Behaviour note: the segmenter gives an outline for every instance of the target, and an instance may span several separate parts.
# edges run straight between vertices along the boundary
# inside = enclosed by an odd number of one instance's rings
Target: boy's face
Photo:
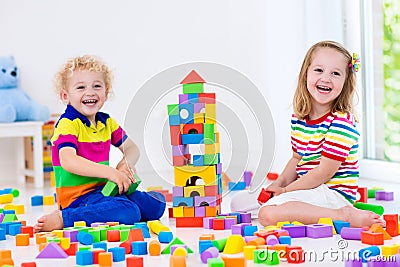
[[[83,115],[87,117],[92,123],[95,123],[95,115],[102,107],[107,98],[107,89],[105,85],[103,73],[86,70],[75,70],[72,75],[67,81],[66,86],[60,93],[61,99],[66,103],[71,105],[78,111]]]

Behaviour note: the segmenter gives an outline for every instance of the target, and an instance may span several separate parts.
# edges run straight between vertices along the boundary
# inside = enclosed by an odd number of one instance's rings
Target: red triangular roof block
[[[205,80],[194,70],[193,70],[179,83],[182,84],[200,83],[205,83]]]
[[[66,252],[57,244],[53,242],[50,242],[38,255],[36,258],[67,258],[68,256]]]

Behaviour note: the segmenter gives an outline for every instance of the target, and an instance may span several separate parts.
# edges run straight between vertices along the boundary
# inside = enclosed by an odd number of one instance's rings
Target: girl
[[[300,72],[297,86],[293,101],[294,114],[291,121],[291,142],[293,154],[278,179],[265,189],[273,193],[273,197],[263,204],[258,213],[259,220],[262,225],[274,225],[280,221],[299,221],[305,224],[317,223],[320,218],[329,217],[333,220],[349,221],[352,227],[370,226],[374,223],[383,223],[378,215],[372,212],[354,208],[352,204],[356,199],[358,176],[358,144],[359,134],[356,127],[356,121],[353,115],[352,99],[356,88],[356,82],[355,71],[359,68],[353,64],[351,54],[339,43],[332,41],[323,41],[311,46],[305,57]]]

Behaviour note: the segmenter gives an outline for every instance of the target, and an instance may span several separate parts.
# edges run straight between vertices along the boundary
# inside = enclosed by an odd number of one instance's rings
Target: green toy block
[[[91,229],[93,230],[89,230],[88,233],[92,235],[94,239],[93,238],[93,242],[100,242],[101,239],[100,234],[100,230],[98,229]]]
[[[165,255],[166,254],[170,254],[170,249],[172,245],[185,245],[183,241],[182,241],[177,237],[176,237],[162,250],[161,254]],[[193,253],[193,250],[188,247],[187,248],[187,252],[189,253]]]
[[[171,104],[167,106],[168,108],[168,115],[179,115],[179,104]]]
[[[268,250],[264,249],[260,250],[254,250],[253,253],[254,257],[253,258],[254,263],[258,264],[262,264],[265,263],[266,257],[267,259],[267,254]]]
[[[183,84],[183,92],[184,94],[199,93],[203,93],[204,91],[204,87],[203,83],[190,83],[188,84]]]
[[[204,165],[211,165],[218,164],[218,155],[214,154],[205,154],[203,155]]]
[[[215,143],[215,139],[214,124],[205,124],[203,125],[204,139],[204,144],[213,144]]]
[[[371,204],[369,203],[356,202],[354,205],[354,207],[355,207],[362,210],[367,210],[372,211],[381,216],[384,212],[384,210],[383,206]]]
[[[224,261],[220,258],[208,258],[207,262],[208,266],[209,267],[223,267],[225,266]]]
[[[213,245],[220,251],[218,252],[222,252],[224,250],[226,243],[228,239],[229,238],[222,238],[224,239],[214,240],[212,241]]]
[[[18,219],[16,215],[17,214],[5,214],[5,215],[2,222],[4,223],[9,222],[13,222],[18,221]]]
[[[280,262],[279,257],[277,251],[269,250],[267,252],[267,258],[264,263],[267,265],[278,265]]]
[[[133,182],[126,193],[127,195],[131,194],[136,191],[137,187],[140,185],[141,181],[141,180],[137,174],[135,172],[134,176],[135,180],[136,180],[134,184]]]
[[[19,190],[15,189],[12,189],[12,194],[14,198],[18,197],[20,194]]]

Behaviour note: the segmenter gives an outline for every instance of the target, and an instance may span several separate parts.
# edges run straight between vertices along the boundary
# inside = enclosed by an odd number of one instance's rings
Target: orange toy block
[[[386,231],[390,236],[394,237],[399,235],[399,218],[398,214],[387,214],[383,215],[383,217],[386,222]]]
[[[161,245],[159,241],[157,240],[152,240],[151,242],[150,240],[148,247],[148,251],[151,257],[152,256],[159,256],[161,253]]]
[[[245,257],[244,256],[240,256],[222,255],[221,258],[224,262],[224,266],[227,267],[246,267],[247,262]]]
[[[177,256],[171,255],[170,258],[170,267],[185,267],[187,266],[186,261],[186,257],[182,256]]]
[[[214,206],[207,206],[205,207],[206,209],[205,208],[206,213],[206,217],[215,217],[217,214],[217,208]]]
[[[381,232],[376,233],[369,231],[362,231],[361,234],[361,242],[365,244],[374,245],[383,245],[384,243],[384,234]]]
[[[183,207],[183,217],[194,217],[194,207]]]
[[[132,242],[135,241],[144,241],[144,238],[142,230],[139,228],[133,228],[135,229],[130,229],[128,237],[128,241]]]
[[[374,224],[370,227],[369,231],[376,233],[383,233],[384,239],[384,240],[388,240],[392,239],[390,235],[386,232],[380,224]]]
[[[21,226],[20,231],[21,229],[21,233],[24,233],[29,234],[29,237],[33,237],[34,235],[33,226]]]
[[[48,242],[47,241],[47,237],[48,235],[52,235],[53,234],[45,233],[36,233],[35,237],[36,241],[36,244],[40,244]]]
[[[253,239],[248,242],[247,241],[247,245],[253,245],[257,247],[263,245],[267,244],[266,243],[266,240],[264,238],[260,237],[257,237]]]
[[[4,258],[6,259],[0,259],[0,266],[7,266],[5,265],[10,266],[14,266],[14,262],[13,259],[9,258]]]
[[[215,240],[215,238],[214,234],[202,234],[199,236],[199,240]]]
[[[12,258],[11,250],[0,250],[0,259],[7,259]]]
[[[108,243],[109,242],[119,242],[120,240],[120,231],[118,230],[108,230],[106,233]]]
[[[131,256],[126,258],[126,267],[143,267],[143,257],[133,256]]]
[[[29,234],[17,234],[15,237],[16,242],[16,246],[29,246]]]
[[[98,263],[100,267],[108,267],[112,266],[113,262],[112,252],[100,252],[98,256]]]

